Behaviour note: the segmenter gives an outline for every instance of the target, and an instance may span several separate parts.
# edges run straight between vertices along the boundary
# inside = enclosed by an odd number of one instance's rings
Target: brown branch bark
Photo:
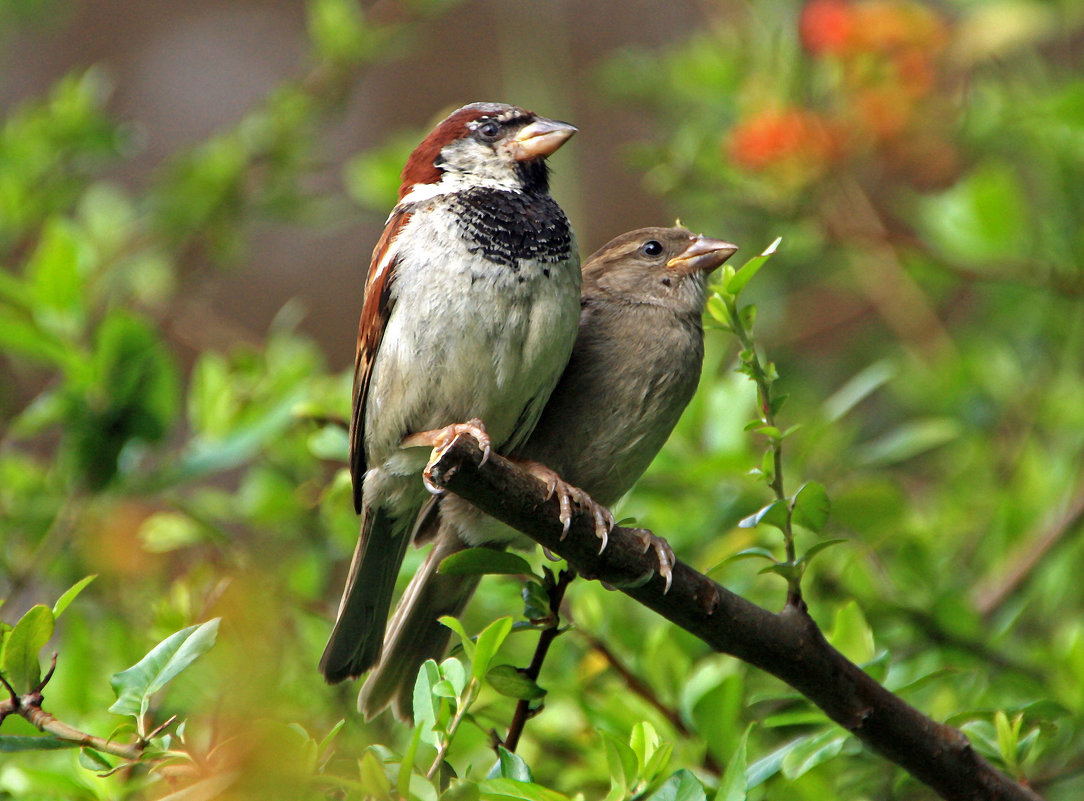
[[[778,615],[745,600],[679,561],[674,564],[672,587],[664,594],[664,581],[656,573],[655,553],[643,551],[643,539],[618,526],[612,531],[606,551],[600,556],[592,520],[577,516],[567,537],[562,539],[556,499],[548,499],[542,482],[495,454],[481,467],[482,453],[471,439],[461,436],[438,456],[431,472],[434,483],[463,497],[487,513],[520,530],[567,561],[581,575],[609,583],[706,642],[717,651],[732,655],[781,678],[878,754],[900,766],[949,801],[1038,801],[1039,795],[1002,774],[972,748],[966,737],[957,729],[932,720],[888,691],[830,645],[803,606],[786,605]]]

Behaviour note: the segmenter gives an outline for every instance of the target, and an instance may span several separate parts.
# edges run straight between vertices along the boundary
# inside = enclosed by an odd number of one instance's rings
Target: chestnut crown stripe
[[[399,196],[399,202],[417,185],[438,183],[443,172],[435,165],[444,146],[470,133],[469,124],[485,117],[494,117],[505,123],[521,120],[526,124],[536,117],[533,113],[516,107],[493,103],[472,103],[455,111],[436,126],[433,130],[414,150],[402,169]]]

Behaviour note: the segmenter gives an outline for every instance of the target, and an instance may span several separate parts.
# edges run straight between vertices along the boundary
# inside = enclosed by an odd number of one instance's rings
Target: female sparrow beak
[[[738,250],[737,246],[725,241],[698,236],[681,253],[667,261],[666,268],[677,271],[680,275],[689,275],[697,271],[710,272],[718,267]]]

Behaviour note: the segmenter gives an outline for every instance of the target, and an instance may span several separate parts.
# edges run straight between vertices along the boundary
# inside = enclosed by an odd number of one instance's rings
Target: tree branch
[[[545,484],[496,454],[480,467],[482,452],[470,438],[461,436],[436,457],[430,474],[434,483],[465,498],[486,513],[514,527],[563,558],[581,575],[607,582],[709,644],[715,650],[735,656],[774,675],[794,688],[877,753],[898,765],[949,801],[1038,801],[1040,796],[999,772],[973,749],[961,731],[930,719],[885,689],[831,646],[802,605],[787,605],[777,614],[750,603],[681,562],[674,564],[672,586],[666,595],[653,552],[643,550],[643,539],[618,526],[612,531],[607,549],[600,556],[593,521],[577,515],[566,538],[562,539],[556,498],[546,498]]]

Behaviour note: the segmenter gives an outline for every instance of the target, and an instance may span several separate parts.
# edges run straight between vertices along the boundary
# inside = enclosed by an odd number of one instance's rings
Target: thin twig
[[[533,682],[537,681],[544,661],[552,642],[560,633],[560,607],[567,588],[576,575],[574,570],[569,569],[561,571],[556,581],[549,589],[548,595],[552,623],[541,632],[535,652],[529,665],[523,674]],[[530,701],[526,699],[519,699],[503,745],[509,752],[515,752],[527,720],[537,713],[537,709],[532,710]]]

